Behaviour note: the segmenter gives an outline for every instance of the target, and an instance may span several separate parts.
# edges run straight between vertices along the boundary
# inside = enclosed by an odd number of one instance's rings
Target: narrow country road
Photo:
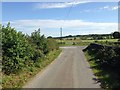
[[[63,50],[59,57],[54,61],[43,71],[39,73],[23,87],[26,88],[100,88],[100,86],[92,79],[96,77],[93,74],[92,70],[91,70],[89,65],[86,59],[82,50],[84,47],[80,46],[74,46],[76,47],[70,46],[72,47],[64,47],[62,48]]]

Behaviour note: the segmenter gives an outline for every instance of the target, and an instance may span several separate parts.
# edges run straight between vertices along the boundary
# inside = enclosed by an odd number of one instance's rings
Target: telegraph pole
[[[62,26],[60,29],[60,35],[61,45],[62,43]]]
[[[62,39],[62,26],[60,29],[60,36]]]

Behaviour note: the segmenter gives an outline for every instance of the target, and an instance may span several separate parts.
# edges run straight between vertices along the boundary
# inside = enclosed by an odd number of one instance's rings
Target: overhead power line
[[[64,26],[65,22],[65,19],[66,21],[69,17],[73,7],[73,4],[72,4],[67,13],[62,24],[60,28],[60,35],[61,39],[62,37],[63,30],[62,30]],[[74,0],[74,1],[75,1],[76,0]]]
[[[63,23],[61,27],[63,27],[65,23],[65,19],[66,21],[69,17],[71,12],[74,5],[75,4],[72,4],[67,13],[64,19]],[[75,3],[75,0],[74,1]]]

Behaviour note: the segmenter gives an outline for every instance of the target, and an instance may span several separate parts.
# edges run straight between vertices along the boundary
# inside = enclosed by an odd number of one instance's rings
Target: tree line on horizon
[[[48,36],[47,38],[61,39],[70,38],[77,38],[77,37],[83,40],[89,39],[93,40],[106,39],[119,39],[120,37],[120,32],[118,31],[116,31],[110,34],[95,34],[81,35],[71,35],[60,37],[56,37]]]

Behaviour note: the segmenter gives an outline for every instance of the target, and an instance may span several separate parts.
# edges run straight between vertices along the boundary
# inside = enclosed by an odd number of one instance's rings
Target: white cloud
[[[67,2],[46,2],[38,3],[34,5],[34,8],[39,9],[45,9],[58,8],[63,8],[75,6],[81,4],[91,2],[96,2],[92,0],[83,0],[85,1],[81,0],[73,0],[75,1]],[[110,6],[109,5],[99,8],[94,9],[96,10],[84,10],[84,12],[87,12],[99,10],[109,10],[110,11],[119,9],[118,8],[118,6]],[[110,1],[109,0],[109,2],[110,2]]]
[[[74,1],[74,0],[1,0],[4,2],[69,2]],[[119,0],[75,0],[77,1],[84,1],[97,2],[119,2]]]
[[[35,5],[35,8],[43,9],[50,8],[64,8],[69,7],[83,3],[86,3],[87,1],[86,2],[82,1],[74,1],[72,2],[62,2],[56,3],[58,2],[54,3],[56,2],[52,3],[53,2],[45,3],[39,3]]]
[[[51,28],[57,28],[62,26],[62,25],[66,28],[82,27],[85,26],[91,26],[94,27],[92,26],[96,27],[95,26],[99,27],[97,26],[101,27],[99,26],[105,27],[110,26],[114,26],[117,24],[115,23],[100,23],[92,22],[88,22],[81,20],[55,20],[49,19],[47,20],[19,20],[11,21],[11,25],[12,23],[13,25],[23,27],[21,26],[26,27],[32,26],[36,27]]]
[[[80,20],[64,20],[66,21],[62,20],[18,20],[16,21],[11,21],[12,28],[13,27],[15,27],[18,31],[22,31],[22,32],[30,34],[30,33],[39,28],[41,28],[43,30],[43,34],[48,35],[46,36],[50,36],[47,34],[49,34],[53,35],[53,33],[51,31],[52,29],[56,31],[54,31],[54,35],[55,37],[55,33],[57,35],[56,33],[59,33],[59,31],[58,31],[61,26],[62,26],[66,33],[63,34],[66,35],[69,33],[71,33],[71,34],[76,32],[77,31],[78,31],[82,34],[103,33],[110,33],[117,30],[118,28],[118,24],[116,23],[102,23],[92,22],[88,22]],[[6,22],[2,23],[5,24],[6,24]],[[75,33],[77,34],[79,33]]]
[[[117,10],[118,8],[118,6],[114,6],[116,7],[112,7],[112,10]]]
[[[103,9],[109,9],[109,6],[104,6]]]
[[[87,13],[92,12],[90,13],[94,12],[97,12],[105,10],[107,11],[111,11],[118,10],[119,6],[112,6],[106,5],[108,6],[100,7],[101,8],[88,9],[81,11],[82,12],[89,12]]]
[[[101,10],[117,10],[118,8],[118,6],[105,6],[101,8],[99,9]]]

